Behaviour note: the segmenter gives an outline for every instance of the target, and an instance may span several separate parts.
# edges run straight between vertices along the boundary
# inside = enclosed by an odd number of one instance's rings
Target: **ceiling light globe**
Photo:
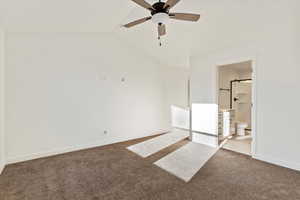
[[[156,13],[156,14],[152,16],[152,22],[156,24],[161,24],[159,23],[163,24],[167,24],[170,18],[168,14],[166,13]]]

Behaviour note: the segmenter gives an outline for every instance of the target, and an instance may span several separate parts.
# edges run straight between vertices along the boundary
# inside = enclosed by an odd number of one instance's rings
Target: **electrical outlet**
[[[108,133],[107,129],[106,131],[105,129],[103,133],[106,135]]]

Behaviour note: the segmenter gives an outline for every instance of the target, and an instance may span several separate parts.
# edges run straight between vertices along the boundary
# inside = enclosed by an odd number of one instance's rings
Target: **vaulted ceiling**
[[[157,35],[157,28],[151,21],[129,29],[122,28],[121,25],[136,19],[144,17],[150,14],[147,10],[138,6],[130,0],[48,0],[0,0],[0,17],[2,24],[6,31],[12,32],[106,32],[114,34],[120,38],[134,46],[138,49],[159,62],[163,65],[179,67],[189,67],[189,56],[195,54],[201,54],[231,45],[237,42],[244,42],[245,36],[249,36],[247,42],[249,42],[249,37],[255,37],[262,23],[256,23],[262,21],[263,9],[268,7],[270,0],[258,1],[260,0],[183,0],[173,8],[172,12],[188,12],[201,14],[201,19],[197,22],[171,21],[167,26],[167,35],[162,38],[163,47],[158,46]],[[148,0],[149,3],[154,3],[156,0]]]

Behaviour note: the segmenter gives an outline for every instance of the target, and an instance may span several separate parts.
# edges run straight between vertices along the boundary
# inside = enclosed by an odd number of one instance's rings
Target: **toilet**
[[[244,122],[236,122],[237,131],[237,135],[240,136],[245,136],[246,134],[245,130],[248,126],[248,124]]]

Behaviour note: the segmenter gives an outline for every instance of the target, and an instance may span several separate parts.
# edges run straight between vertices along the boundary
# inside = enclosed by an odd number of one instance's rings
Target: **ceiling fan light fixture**
[[[152,22],[156,24],[166,24],[168,23],[170,18],[168,14],[167,13],[159,12],[161,13],[157,13],[152,16]]]

